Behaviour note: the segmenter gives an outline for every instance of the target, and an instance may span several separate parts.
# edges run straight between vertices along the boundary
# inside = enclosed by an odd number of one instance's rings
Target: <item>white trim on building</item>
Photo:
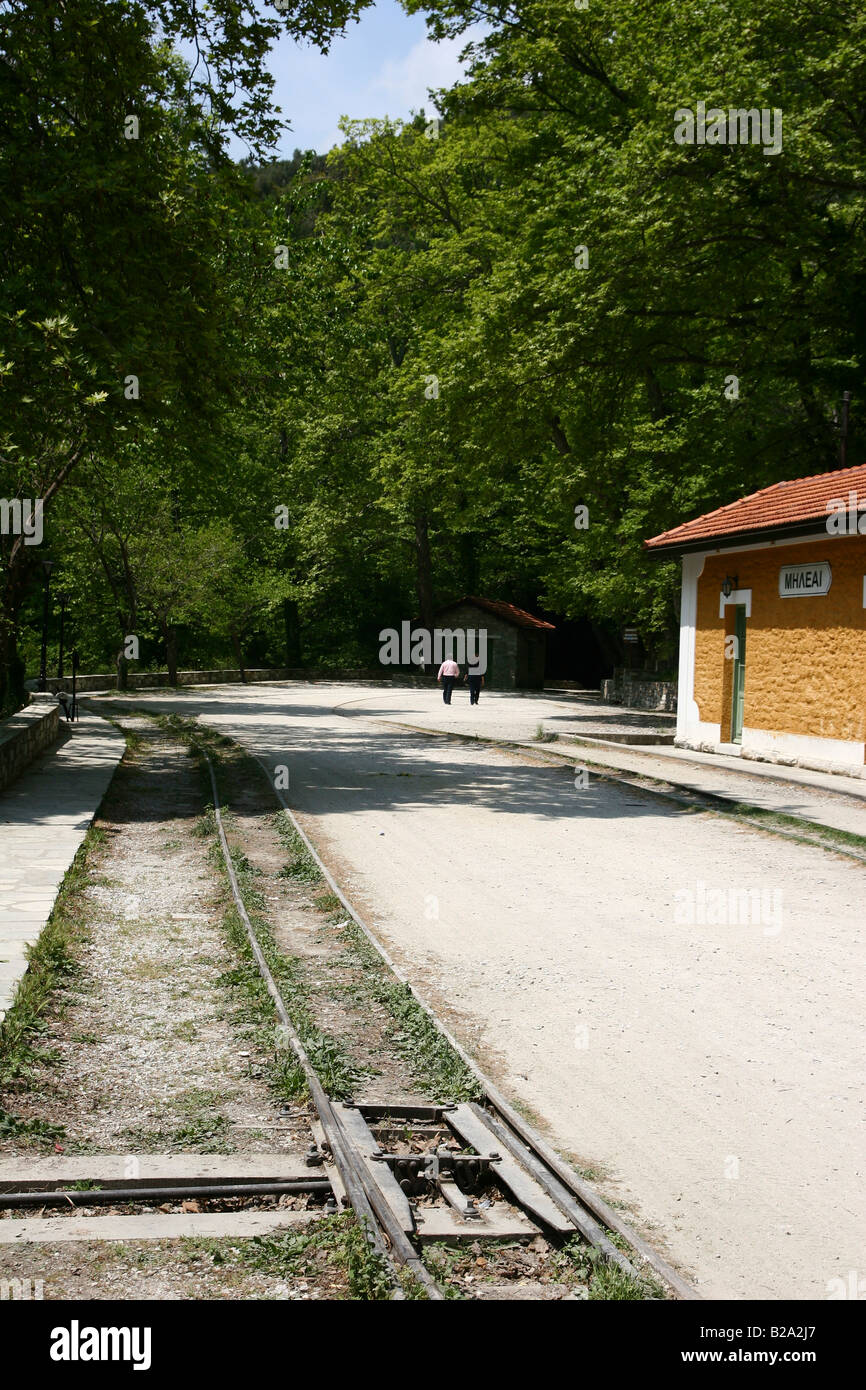
[[[725,607],[731,605],[744,606],[746,610],[746,618],[751,617],[752,589],[738,589],[733,591],[727,596],[720,592],[720,599],[719,618],[723,620]]]
[[[827,763],[848,765],[853,763],[856,769],[862,772],[866,750],[866,743],[815,736],[799,735],[790,733],[743,727],[743,756],[751,755],[772,761],[793,760],[804,765],[819,760]]]
[[[682,572],[677,717],[677,732],[675,742],[690,735],[691,730],[701,722],[694,696],[695,656],[698,581],[703,571],[708,552],[683,555]]]

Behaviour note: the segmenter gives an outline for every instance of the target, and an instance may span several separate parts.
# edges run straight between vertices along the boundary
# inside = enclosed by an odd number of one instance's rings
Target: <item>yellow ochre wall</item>
[[[863,584],[866,573],[866,536],[829,537],[825,540],[707,557],[698,585],[695,669],[695,698],[702,721],[722,724],[721,737],[726,741],[730,734],[730,675],[724,653],[725,631],[733,631],[733,607],[726,607],[724,620],[719,618],[720,588],[727,573],[737,577],[739,589],[752,589],[751,616],[747,619],[744,725],[751,728],[861,742],[866,738],[866,610],[863,606]],[[827,596],[780,598],[777,579],[782,565],[829,561],[833,579]]]

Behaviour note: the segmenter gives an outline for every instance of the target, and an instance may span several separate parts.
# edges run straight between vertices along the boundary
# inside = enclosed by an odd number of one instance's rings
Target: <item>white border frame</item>
[[[719,619],[725,619],[725,608],[732,605],[739,606],[745,606],[747,619],[751,617],[752,599],[752,589],[736,589],[727,597],[720,591],[720,600]]]

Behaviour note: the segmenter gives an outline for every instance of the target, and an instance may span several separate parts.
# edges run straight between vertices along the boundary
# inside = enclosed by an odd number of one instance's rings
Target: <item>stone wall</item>
[[[339,668],[327,669],[258,668],[245,670],[246,679],[249,684],[270,681],[329,681],[333,680],[382,682],[384,668]],[[238,669],[215,669],[210,670],[178,672],[178,686],[241,683],[241,675]],[[80,674],[77,679],[77,694],[116,689],[116,674]],[[170,687],[167,672],[137,672],[129,672],[128,690]],[[54,678],[47,680],[48,689],[55,693],[61,689],[71,691],[71,677],[61,680]],[[429,684],[429,678],[401,675],[400,684],[410,681],[414,683]]]
[[[602,699],[608,703],[617,704],[630,708],[641,709],[662,713],[675,713],[677,708],[677,683],[673,681],[662,681],[645,678],[627,671],[617,671],[614,678],[603,681],[601,688]]]
[[[29,764],[53,744],[59,736],[60,726],[60,707],[55,701],[37,700],[26,709],[0,722],[0,792],[6,789]]]

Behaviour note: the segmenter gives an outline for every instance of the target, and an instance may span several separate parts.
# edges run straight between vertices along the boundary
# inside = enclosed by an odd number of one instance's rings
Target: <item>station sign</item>
[[[779,579],[779,596],[784,597],[821,596],[828,593],[833,579],[829,562],[814,562],[816,563],[784,566],[780,568]]]

